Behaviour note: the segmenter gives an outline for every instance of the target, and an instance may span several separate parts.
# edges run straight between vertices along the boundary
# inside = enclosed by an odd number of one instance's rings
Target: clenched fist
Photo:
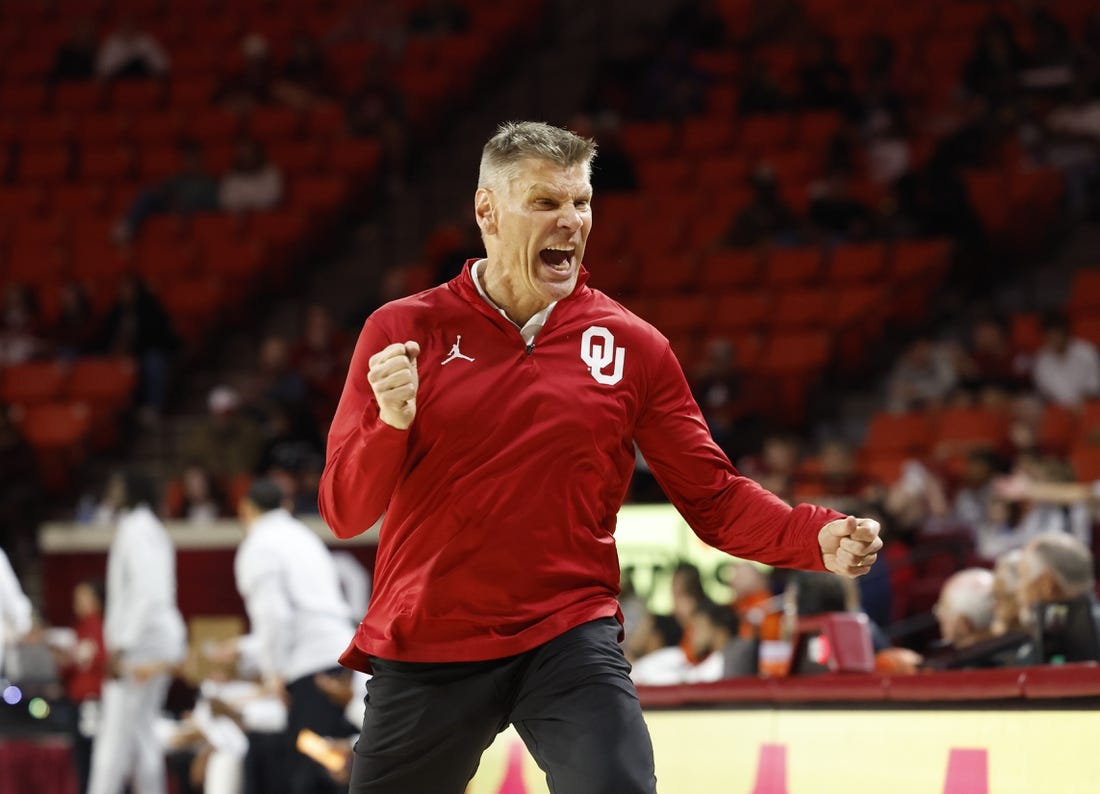
[[[819,531],[819,541],[825,566],[831,572],[851,577],[862,576],[869,571],[883,545],[880,535],[881,528],[878,522],[872,519],[849,516],[828,523]]]
[[[405,430],[411,425],[416,413],[416,397],[419,382],[416,359],[420,352],[420,345],[414,341],[392,344],[370,357],[368,379],[379,407],[380,420],[399,430]]]

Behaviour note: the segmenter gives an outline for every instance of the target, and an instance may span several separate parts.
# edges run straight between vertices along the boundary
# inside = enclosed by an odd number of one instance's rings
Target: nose
[[[583,222],[580,211],[573,204],[567,204],[563,210],[559,217],[558,224],[560,228],[568,229],[570,232],[574,232],[581,228]]]

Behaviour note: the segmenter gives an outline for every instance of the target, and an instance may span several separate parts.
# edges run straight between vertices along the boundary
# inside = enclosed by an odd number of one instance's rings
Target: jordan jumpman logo
[[[455,344],[453,345],[447,358],[442,361],[440,365],[444,365],[456,359],[461,359],[472,362],[476,359],[465,355],[460,351],[461,335],[458,335]]]

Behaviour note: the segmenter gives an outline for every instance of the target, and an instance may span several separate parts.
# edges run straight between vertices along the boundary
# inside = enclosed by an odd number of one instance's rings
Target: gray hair
[[[1047,532],[1036,537],[1025,547],[1024,554],[1028,557],[1031,578],[1037,578],[1043,571],[1049,571],[1061,589],[1063,598],[1074,598],[1083,594],[1092,592],[1095,586],[1094,564],[1091,552],[1083,543],[1073,536],[1060,532]]]
[[[480,163],[478,182],[478,187],[491,187],[514,178],[518,166],[523,160],[532,158],[548,161],[564,167],[583,165],[586,176],[590,176],[592,162],[596,153],[596,143],[591,139],[580,136],[568,130],[540,122],[522,121],[502,123],[497,132],[484,146]]]
[[[991,626],[994,616],[994,598],[993,594],[994,576],[990,571],[980,568],[969,568],[952,575],[945,583],[941,591],[940,602],[949,613],[966,617],[975,632],[987,631]]]

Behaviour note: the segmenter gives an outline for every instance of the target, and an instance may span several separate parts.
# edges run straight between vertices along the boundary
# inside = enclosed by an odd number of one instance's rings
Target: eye
[[[574,202],[574,206],[578,209],[588,209],[590,205],[590,201],[587,199],[581,199]]]
[[[535,200],[535,204],[540,207],[547,208],[551,208],[556,206],[556,202],[548,198],[540,198]]]

